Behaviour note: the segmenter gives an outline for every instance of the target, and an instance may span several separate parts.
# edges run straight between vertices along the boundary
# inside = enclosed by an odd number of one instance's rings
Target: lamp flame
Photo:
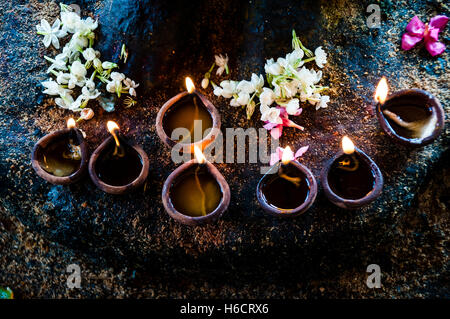
[[[375,100],[382,104],[384,104],[388,94],[388,85],[387,81],[385,77],[382,77],[377,86],[375,96]]]
[[[118,138],[116,134],[116,130],[119,130],[119,126],[113,121],[108,121],[107,124],[107,128],[109,132],[113,135],[115,142],[117,146],[121,146],[120,145]]]
[[[342,140],[342,148],[344,153],[348,155],[354,153],[355,149],[354,144],[351,140],[351,139],[346,136],[344,136]]]
[[[67,122],[67,128],[71,129],[76,127],[76,123],[74,119],[73,118],[69,118]]]
[[[282,158],[281,159],[282,163],[286,165],[287,164],[292,160],[294,159],[294,154],[290,147],[288,146],[283,150],[282,154]]]
[[[202,164],[206,162],[206,159],[204,155],[200,149],[200,148],[195,145],[194,146],[194,154],[196,159],[199,164]]]
[[[195,86],[191,78],[190,77],[186,77],[185,81],[186,85],[187,91],[190,93],[194,92],[195,88]]]

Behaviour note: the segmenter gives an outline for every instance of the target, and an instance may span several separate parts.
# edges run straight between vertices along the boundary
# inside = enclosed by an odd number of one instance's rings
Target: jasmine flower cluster
[[[106,87],[106,92],[115,93],[119,97],[123,94],[129,94],[127,105],[134,105],[135,101],[130,96],[136,96],[136,89],[139,85],[121,73],[112,71],[119,66],[115,63],[100,60],[100,52],[93,48],[95,37],[94,31],[98,26],[98,22],[89,17],[83,20],[71,7],[61,3],[60,17],[55,20],[52,26],[44,19],[36,26],[37,34],[44,36],[43,41],[45,48],[52,44],[55,49],[60,49],[59,39],[71,34],[71,38],[62,49],[62,52],[53,58],[43,57],[51,64],[47,72],[55,77],[42,82],[45,94],[56,96],[55,103],[60,107],[81,113],[79,120],[88,120],[94,116],[93,110],[87,107],[90,100],[97,99],[105,90],[95,81],[100,80]],[[114,107],[106,109],[111,112]]]
[[[323,68],[327,61],[327,54],[320,46],[313,53],[303,45],[293,30],[292,51],[285,56],[276,60],[270,59],[266,61],[265,68],[267,86],[265,86],[264,77],[253,73],[250,80],[237,81],[227,80],[221,82],[219,86],[214,85],[214,94],[226,98],[231,99],[230,106],[245,106],[249,120],[258,104],[261,115],[261,120],[265,122],[268,129],[276,128],[279,133],[281,126],[300,127],[288,119],[288,115],[297,115],[301,114],[300,102],[307,102],[316,107],[316,109],[325,108],[330,100],[329,96],[320,94],[326,87],[318,85],[322,77],[322,71],[316,71],[305,66],[308,62],[314,61],[319,69]]]

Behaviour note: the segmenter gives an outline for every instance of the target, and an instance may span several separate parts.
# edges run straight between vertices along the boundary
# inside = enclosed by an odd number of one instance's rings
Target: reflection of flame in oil
[[[196,159],[199,164],[202,164],[206,162],[206,159],[204,155],[200,149],[200,148],[195,145],[194,146],[194,154]]]
[[[116,146],[120,146],[120,145],[116,132],[116,130],[119,130],[119,126],[113,121],[108,121],[107,124],[107,128],[110,133],[111,133],[115,140]]]
[[[387,81],[385,77],[382,77],[377,86],[375,94],[375,100],[382,104],[384,104],[388,94],[388,85]]]
[[[355,149],[354,144],[347,136],[344,136],[342,140],[342,148],[344,153],[349,155],[350,154],[354,153]]]
[[[185,82],[186,84],[186,88],[189,93],[190,93],[194,92],[195,88],[195,86],[191,78],[190,77],[186,77]]]

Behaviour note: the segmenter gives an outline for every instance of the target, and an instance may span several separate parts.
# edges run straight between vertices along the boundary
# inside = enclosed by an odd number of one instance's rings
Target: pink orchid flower
[[[301,156],[309,149],[309,145],[299,148],[295,154],[294,154],[290,148],[290,147],[283,148],[279,147],[277,147],[276,152],[271,154],[270,165],[271,166],[272,166],[279,161],[282,160],[283,156],[289,161],[294,160]]]
[[[294,127],[301,130],[304,130],[304,127],[298,125],[289,119],[285,108],[283,107],[278,107],[276,108],[280,110],[280,118],[282,119],[282,123],[281,124],[271,123],[267,121],[263,127],[268,130],[270,130],[271,136],[275,139],[279,139],[282,134],[283,127]],[[300,115],[303,109],[299,109],[296,114],[293,115],[297,116]]]
[[[443,30],[448,22],[449,18],[444,15],[437,15],[431,19],[429,24],[425,24],[415,15],[408,24],[406,28],[407,33],[403,34],[402,41],[402,49],[409,50],[415,46],[419,42],[423,39],[425,43],[426,48],[432,56],[439,55],[443,53],[445,49],[445,45],[438,41],[439,32]]]

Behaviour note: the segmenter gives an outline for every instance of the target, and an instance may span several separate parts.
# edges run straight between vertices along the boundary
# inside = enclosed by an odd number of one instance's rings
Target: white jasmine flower
[[[63,59],[57,57],[54,59],[44,56],[44,58],[48,61],[52,63],[48,69],[47,68],[47,73],[49,73],[56,69],[59,70],[64,70],[64,71],[68,70],[67,66],[66,65],[66,61]]]
[[[222,86],[221,95],[225,98],[229,98],[233,97],[234,94],[238,93],[237,90],[237,86],[238,82],[234,81],[225,80],[220,83],[221,88]]]
[[[263,90],[263,91],[259,97],[259,98],[261,105],[270,106],[274,101],[276,97],[275,93],[269,88],[264,87]]]
[[[78,32],[76,32],[72,37],[68,44],[67,45],[72,52],[79,51],[87,47],[89,43],[87,38],[83,36]]]
[[[325,66],[323,65],[327,63],[327,55],[325,51],[323,50],[321,46],[319,46],[315,51],[315,59],[316,63],[319,68],[323,68]]]
[[[72,33],[76,32],[80,24],[81,19],[79,15],[74,12],[70,11],[63,11],[59,14],[61,15],[61,20],[63,24],[63,29],[68,32]]]
[[[327,103],[331,102],[330,101],[330,97],[325,95],[320,97],[320,101],[316,104],[316,110],[320,109],[321,108],[327,108]]]
[[[223,91],[222,87],[212,84],[214,89],[213,93],[217,96],[222,96]]]
[[[68,108],[73,111],[81,111],[82,109],[81,107],[84,101],[83,100],[83,95],[79,95],[76,100],[71,103]]]
[[[296,74],[296,78],[298,79],[301,84],[303,88],[309,87],[317,83],[318,75],[316,72],[310,70],[305,67],[302,67]],[[320,75],[321,77],[321,72]]]
[[[57,38],[60,38],[66,35],[65,32],[64,32],[60,30],[61,21],[58,19],[55,20],[52,26],[44,19],[42,19],[41,24],[36,26],[37,32],[38,34],[43,35],[44,35],[43,42],[45,47],[49,47],[50,44],[52,44],[56,50],[60,48],[59,39]]]
[[[85,60],[88,62],[92,61],[97,57],[96,52],[93,48],[88,48],[84,50],[82,54]]]
[[[69,80],[70,80],[71,74],[62,72],[60,71],[57,76],[56,81],[57,83],[62,84],[68,84]]]
[[[229,59],[226,53],[224,58],[224,56],[220,54],[221,55],[215,55],[215,63],[218,67],[216,74],[220,76],[222,75],[225,70],[227,75],[228,73],[229,75],[228,62]]]
[[[95,68],[98,72],[102,72],[103,70],[102,63],[100,59],[99,58],[95,58],[93,61],[93,64]]]
[[[265,68],[265,72],[274,75],[280,75],[283,71],[281,66],[276,62],[274,62],[274,59],[270,59],[266,61]]]
[[[117,85],[116,81],[111,81],[107,83],[106,90],[111,93],[115,93],[116,91]]]
[[[87,80],[85,84],[85,88],[86,86],[89,91],[93,91],[95,88],[95,83],[92,78],[91,76],[91,79]]]
[[[61,94],[60,97],[55,99],[55,103],[62,108],[67,109],[71,109],[72,105],[74,102],[74,101],[71,95],[67,92],[65,94]]]
[[[255,90],[253,84],[250,82],[245,80],[241,80],[237,85],[236,90],[239,92],[247,93],[248,94],[252,94]]]
[[[298,112],[299,108],[299,100],[296,98],[292,99],[287,103],[286,107],[286,112],[291,115],[295,115]]]
[[[240,92],[242,93],[239,93],[238,98],[237,97],[236,101],[238,104],[239,105],[244,106],[242,105],[247,105],[250,101],[250,94],[244,92]]]
[[[266,121],[275,124],[282,124],[282,120],[280,117],[281,110],[274,107],[270,107],[262,105],[261,105],[260,109],[261,113],[261,119],[262,121]]]
[[[307,101],[313,94],[313,90],[312,87],[306,87],[305,89],[300,92],[300,101],[303,102]]]
[[[136,96],[136,92],[135,88],[136,88],[140,85],[134,82],[136,81],[134,81],[129,78],[125,78],[127,79],[123,80],[123,84],[125,85],[125,89],[128,89],[131,96]]]
[[[292,80],[291,82],[287,81],[280,83],[280,87],[283,91],[284,94],[283,95],[284,98],[290,98],[294,97],[297,93],[298,89],[301,84],[300,81],[296,80]]]
[[[84,120],[88,120],[92,118],[93,118],[94,114],[93,110],[90,108],[85,108],[81,110],[80,114],[80,118]]]
[[[77,31],[81,34],[85,36],[92,32],[94,30],[98,27],[98,21],[94,20],[90,17],[89,17],[84,20],[82,20],[80,19],[77,24]]]
[[[82,89],[82,94],[83,98],[87,100],[92,99],[96,99],[101,94],[97,89],[91,90],[86,86],[85,85]]]
[[[121,82],[125,79],[125,75],[122,73],[116,72],[112,72],[111,75],[110,74],[112,80],[117,82]]]
[[[87,71],[84,64],[83,64],[79,61],[75,61],[72,65],[70,71],[72,75],[74,75],[78,79],[82,79],[86,76],[87,72]]]
[[[253,84],[254,91],[259,93],[262,89],[264,85],[264,77],[261,75],[259,75],[259,76],[253,73],[252,72],[251,81],[252,86]]]
[[[304,55],[304,51],[300,49],[296,50],[294,50],[294,51],[286,55],[286,60],[287,60],[289,65],[290,65],[294,68],[300,67],[304,63],[301,61]]]
[[[50,79],[41,83],[44,87],[46,89],[42,92],[49,95],[57,95],[64,94],[66,90],[53,80]]]
[[[102,63],[102,68],[107,70],[112,69],[117,67],[119,66],[115,63],[106,61]]]
[[[207,78],[203,78],[202,82],[201,83],[202,88],[205,89],[208,87],[209,83],[209,79]]]

